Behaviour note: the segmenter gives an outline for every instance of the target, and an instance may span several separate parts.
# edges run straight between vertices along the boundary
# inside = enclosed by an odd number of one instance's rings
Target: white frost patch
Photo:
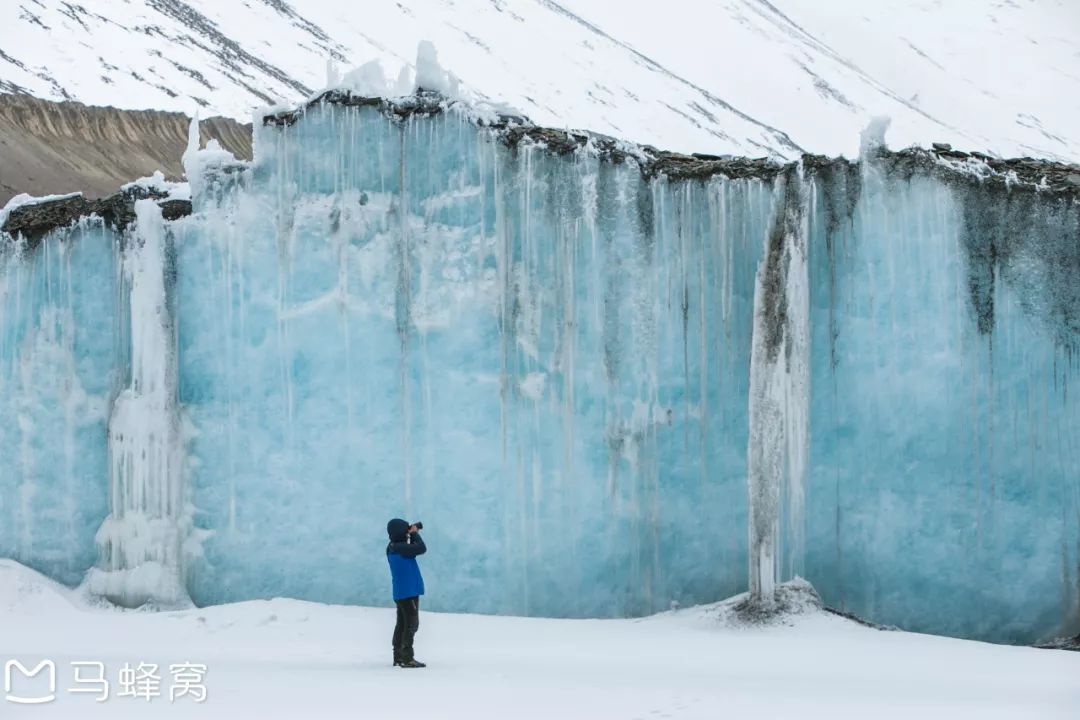
[[[546,387],[547,374],[542,372],[532,372],[520,381],[519,387],[523,395],[535,401],[539,400],[543,397]]]

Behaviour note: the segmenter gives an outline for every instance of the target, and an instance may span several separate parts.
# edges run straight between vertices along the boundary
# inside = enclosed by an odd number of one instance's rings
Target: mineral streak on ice
[[[801,163],[790,168],[775,184],[771,225],[765,237],[764,256],[757,271],[754,301],[754,326],[750,370],[748,473],[749,497],[749,584],[751,601],[766,609],[774,603],[776,585],[780,578],[781,516],[787,518],[790,557],[785,577],[802,573],[804,484],[808,457],[809,405],[809,311],[807,199]]]
[[[172,605],[185,602],[187,596],[183,574],[183,553],[191,514],[184,494],[181,424],[177,403],[175,331],[167,281],[171,273],[166,231],[159,208],[153,200],[139,200],[135,205],[137,220],[123,247],[121,262],[127,292],[130,333],[129,385],[115,398],[109,420],[109,514],[96,535],[101,560],[88,576],[89,589],[122,605],[132,607],[149,602]]]

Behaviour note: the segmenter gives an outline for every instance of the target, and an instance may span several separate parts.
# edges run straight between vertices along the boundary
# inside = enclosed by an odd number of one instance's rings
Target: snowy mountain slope
[[[358,4],[316,0],[291,5],[284,0],[101,0],[83,5],[55,0],[15,0],[0,5],[0,90],[124,107],[220,113],[247,120],[254,107],[277,101],[295,102],[325,84],[327,58],[346,68],[378,58],[391,78],[414,60],[418,40],[433,40],[443,62],[475,93],[513,105],[543,125],[581,127],[675,150],[793,157],[801,151],[852,154],[857,148],[857,132],[877,113],[893,117],[892,144],[947,142],[1006,155],[1034,154],[1080,159],[1080,129],[1062,119],[1074,117],[1080,84],[1080,58],[1068,38],[1076,24],[1076,7],[1052,0],[950,4],[880,0],[870,3],[769,3],[764,0],[669,0],[662,5],[591,0],[378,0]],[[994,64],[984,62],[985,50],[1002,39],[1005,25],[1023,32]],[[998,64],[1008,69],[998,73],[977,71]],[[1017,82],[1035,73],[1039,82]]]
[[[1077,160],[1080,154],[1080,54],[1080,4],[1058,0],[834,0],[814,4],[799,0],[722,0],[706,4],[692,0],[667,0],[663,14],[644,4],[629,3],[621,12],[610,12],[610,0],[572,0],[581,14],[673,71],[727,99],[761,121],[785,129],[801,145],[817,152],[850,154],[858,148],[858,134],[873,114],[892,117],[889,140],[896,148],[940,139],[974,150]],[[710,62],[702,62],[702,48],[709,47]],[[723,28],[723,42],[717,42],[717,28]]]

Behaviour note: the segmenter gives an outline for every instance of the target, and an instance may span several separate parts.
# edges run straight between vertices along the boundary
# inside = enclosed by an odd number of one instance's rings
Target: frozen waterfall
[[[102,561],[89,574],[89,588],[121,605],[135,607],[150,601],[168,605],[182,603],[187,596],[182,575],[182,551],[190,522],[183,489],[183,453],[179,412],[176,399],[175,331],[166,284],[168,265],[165,229],[160,210],[153,200],[146,199],[135,202],[136,221],[120,256],[122,275],[127,287],[127,303],[130,320],[130,382],[114,399],[108,427],[109,483],[109,513],[95,536]]]
[[[771,223],[765,239],[764,257],[757,271],[754,299],[754,319],[750,371],[748,474],[749,498],[749,585],[751,600],[766,609],[773,604],[777,581],[802,573],[804,488],[808,457],[809,373],[809,291],[807,254],[808,206],[801,163],[793,166],[776,181]],[[787,549],[791,556],[784,576],[780,576],[781,517],[786,518],[789,526]]]

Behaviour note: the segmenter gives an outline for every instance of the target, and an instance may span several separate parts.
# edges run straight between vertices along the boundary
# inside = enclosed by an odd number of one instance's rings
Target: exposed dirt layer
[[[543,145],[556,154],[566,154],[590,144],[602,158],[618,163],[633,157],[648,177],[662,174],[674,179],[706,179],[714,177],[774,179],[786,166],[770,159],[696,154],[688,155],[658,150],[650,146],[638,146],[590,132],[539,127],[523,116],[499,115],[495,120],[476,118],[477,124],[497,129],[503,141],[514,147],[527,140]],[[980,153],[954,150],[950,145],[935,143],[930,149],[910,148],[897,151],[881,150],[878,157],[892,174],[909,177],[917,172],[949,179],[1029,189],[1080,198],[1080,166],[1027,157],[1010,159],[996,158]],[[324,104],[376,108],[388,116],[401,120],[414,115],[430,116],[453,109],[458,104],[433,92],[419,90],[415,96],[391,100],[355,95],[346,91],[326,91],[300,107],[267,115],[262,118],[263,125],[287,126],[299,121],[308,110]],[[857,161],[807,154],[801,159],[809,172],[835,172],[837,165],[854,165]]]
[[[98,216],[111,228],[121,231],[136,219],[134,204],[137,200],[150,198],[157,200],[165,220],[175,220],[190,214],[192,210],[191,202],[183,199],[171,199],[140,186],[136,186],[101,199],[88,199],[81,195],[74,195],[44,202],[23,205],[11,211],[0,231],[12,237],[22,237],[31,249],[51,230],[71,225],[83,217]]]
[[[20,192],[37,196],[81,191],[89,200],[115,194],[123,184],[160,170],[171,180],[179,180],[182,172],[180,159],[187,143],[188,117],[182,114],[156,111],[129,111],[89,106],[76,102],[51,102],[23,95],[0,95],[0,207]],[[214,138],[240,159],[252,159],[251,127],[226,118],[215,117],[200,122],[203,142]]]

